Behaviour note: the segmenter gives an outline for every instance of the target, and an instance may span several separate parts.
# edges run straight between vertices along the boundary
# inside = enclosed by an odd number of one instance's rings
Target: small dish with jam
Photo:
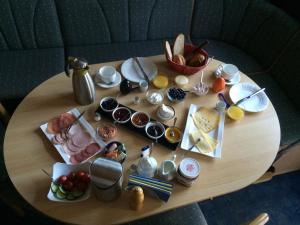
[[[155,139],[155,140],[160,138],[164,135],[165,131],[165,128],[163,124],[159,122],[150,122],[146,125],[145,129],[147,136],[151,138],[151,139]]]
[[[131,123],[137,128],[144,128],[150,120],[150,116],[146,113],[144,112],[135,112],[131,117]]]
[[[165,132],[165,138],[166,138],[168,142],[172,143],[176,143],[180,142],[182,137],[182,133],[180,129],[178,127],[172,126],[170,127],[168,127]]]
[[[127,123],[130,120],[131,116],[131,110],[126,107],[119,107],[117,108],[113,111],[112,116],[115,122],[125,124],[123,123]]]
[[[116,98],[108,96],[109,97],[105,97],[101,99],[100,104],[101,109],[106,112],[113,112],[119,105],[118,100],[117,102]]]

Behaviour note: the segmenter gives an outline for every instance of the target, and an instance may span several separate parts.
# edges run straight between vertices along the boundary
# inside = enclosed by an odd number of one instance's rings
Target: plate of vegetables
[[[91,189],[91,183],[90,176],[89,172],[90,162],[88,162],[81,164],[74,165],[63,163],[56,162],[53,166],[53,171],[52,180],[49,191],[47,196],[49,200],[53,201],[66,202],[77,202],[85,200],[90,197]]]

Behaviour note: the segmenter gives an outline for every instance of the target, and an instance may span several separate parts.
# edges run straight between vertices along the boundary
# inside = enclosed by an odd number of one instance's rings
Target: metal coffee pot
[[[94,83],[88,71],[89,68],[86,60],[81,58],[72,57],[68,57],[68,60],[66,66],[66,70],[65,68],[66,75],[70,77],[70,69],[73,69],[72,83],[74,96],[76,101],[81,105],[87,105],[93,103],[95,100],[95,88]]]

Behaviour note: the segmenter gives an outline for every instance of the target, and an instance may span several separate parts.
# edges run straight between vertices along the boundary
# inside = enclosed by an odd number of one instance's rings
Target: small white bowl
[[[148,113],[142,112],[134,112],[136,113],[132,114],[131,118],[131,122],[135,127],[140,128],[144,128],[147,124],[148,122],[149,124],[150,118],[150,117]],[[148,121],[144,124],[146,125],[141,125],[143,126],[139,125],[138,125],[134,123],[133,122],[133,117],[139,114],[144,114],[148,117]]]
[[[119,104],[116,98],[109,96],[105,97],[104,97],[101,99],[99,104],[102,110],[106,112],[113,112],[117,107],[118,109]],[[104,104],[102,103],[108,100],[111,99],[112,99],[116,101],[117,102],[117,106],[115,108],[111,109],[105,109],[102,104]]]
[[[125,123],[129,121],[131,117],[131,113],[130,109],[129,109],[126,107],[118,107],[113,111],[112,116],[115,122],[116,121],[118,123],[124,124]],[[128,118],[125,120],[121,121],[116,119],[115,117],[115,113],[119,110],[121,109],[124,109],[128,111]]]
[[[157,109],[156,114],[159,119],[166,121],[171,119],[174,118],[175,114],[175,109],[170,105],[165,105],[173,111],[173,115],[170,117],[164,117],[164,116],[160,114],[160,108],[163,106],[159,106]]]
[[[148,92],[147,90],[146,97],[147,101],[151,104],[156,105],[161,104],[163,102],[164,98],[164,93],[162,91],[154,90],[149,90]],[[160,95],[161,95],[161,100],[156,102],[151,99],[151,95],[155,94],[153,93],[156,93]]]
[[[147,124],[145,128],[146,133],[148,136],[149,137],[153,139],[158,139],[162,137],[164,135],[165,131],[165,127],[159,122],[151,122],[147,123]],[[162,134],[156,137],[151,135],[151,134],[148,133],[148,128],[152,127],[150,126],[157,126],[161,128],[162,130]]]

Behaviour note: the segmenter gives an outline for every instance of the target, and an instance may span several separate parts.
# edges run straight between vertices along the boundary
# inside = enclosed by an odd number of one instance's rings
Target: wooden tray
[[[156,141],[155,140],[150,138],[146,133],[145,128],[138,128],[133,125],[132,124],[130,119],[128,122],[123,124],[120,123],[118,124],[126,127],[132,131],[141,135],[142,136],[147,138],[152,141]],[[157,139],[157,142],[162,145],[173,151],[176,150],[177,147],[179,143],[172,143],[168,142],[164,135],[161,138]],[[98,113],[102,116],[111,120],[114,121],[113,117],[112,116],[112,112],[106,112],[102,110],[100,106],[99,106],[96,111]],[[118,107],[124,107],[128,108],[131,112],[132,114],[136,112],[136,110],[132,109],[131,108],[121,104],[120,103]],[[166,125],[162,123],[166,130],[169,126]],[[150,121],[155,122],[157,121],[151,118],[150,117]]]

